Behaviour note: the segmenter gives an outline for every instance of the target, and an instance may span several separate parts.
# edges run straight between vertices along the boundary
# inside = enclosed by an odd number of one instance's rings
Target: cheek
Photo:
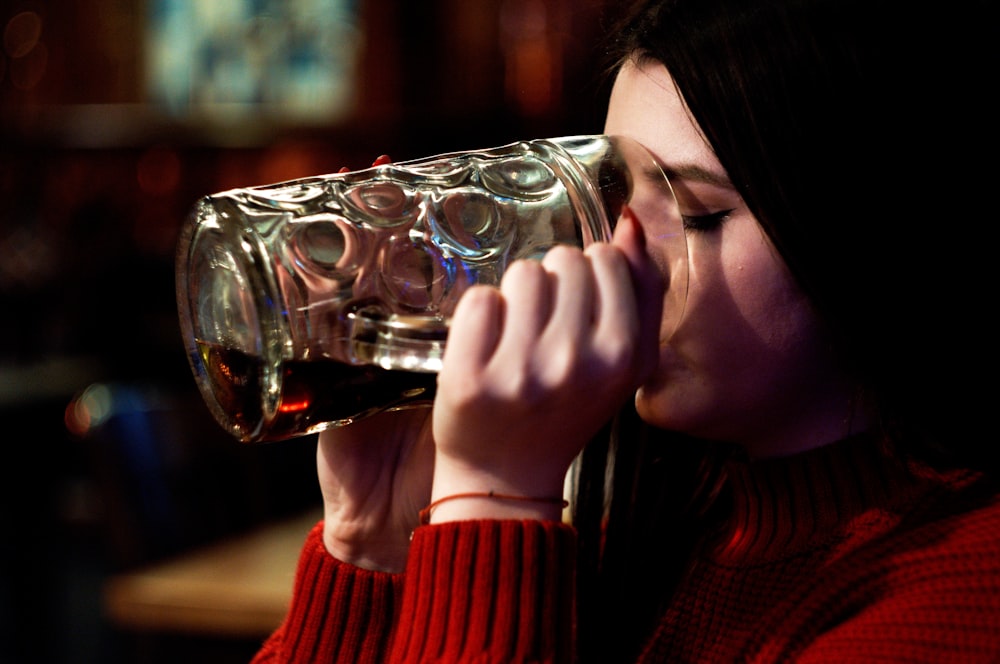
[[[773,252],[768,244],[765,250],[753,252],[743,262],[728,267],[726,277],[733,307],[733,325],[742,330],[747,342],[770,359],[789,353],[804,343],[811,343],[818,335],[819,325],[811,304],[799,287],[783,262]]]
[[[742,253],[730,260],[723,259],[704,279],[700,279],[692,293],[691,326],[690,334],[681,339],[695,355],[692,359],[704,365],[707,370],[718,372],[735,380],[753,381],[756,374],[767,374],[770,370],[780,371],[790,351],[814,334],[814,318],[807,300],[792,280],[783,264],[766,251]],[[679,343],[678,348],[682,353],[685,347]]]
[[[742,238],[730,236],[727,240],[749,240],[736,242],[692,242],[690,261],[690,287],[684,316],[676,332],[662,347],[658,371],[639,393],[637,404],[646,419],[665,425],[686,423],[694,428],[693,420],[710,417],[725,416],[730,411],[748,407],[770,390],[776,389],[803,359],[803,341],[816,335],[815,320],[805,298],[795,285],[783,264],[771,251],[770,244],[756,236]]]
[[[722,345],[726,344],[770,347],[775,344],[783,344],[782,339],[794,334],[809,306],[783,261],[756,222],[750,217],[741,217],[724,226],[721,233],[704,241],[693,241],[690,262],[693,286],[691,293],[693,318],[698,325],[714,328],[709,334]]]
[[[689,262],[689,286],[686,310],[680,326],[670,345],[680,353],[706,354],[706,361],[733,347],[741,346],[756,338],[766,334],[776,290],[773,277],[774,263],[769,259],[762,260],[758,253],[742,251],[741,245],[733,242],[714,242],[697,236],[692,239]]]

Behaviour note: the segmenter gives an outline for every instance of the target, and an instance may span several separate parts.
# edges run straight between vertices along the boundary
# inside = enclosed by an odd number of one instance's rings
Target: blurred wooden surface
[[[308,531],[321,519],[321,511],[310,511],[299,516],[165,561],[111,577],[105,585],[104,605],[112,622],[125,629],[244,637],[269,635],[279,624],[288,609],[298,556]]]

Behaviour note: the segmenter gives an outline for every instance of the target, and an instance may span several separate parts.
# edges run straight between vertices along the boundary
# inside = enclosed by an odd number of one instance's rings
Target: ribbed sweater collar
[[[828,546],[847,536],[850,525],[858,520],[895,519],[893,505],[911,495],[919,483],[902,463],[884,453],[878,441],[871,436],[859,435],[792,456],[753,460],[735,457],[727,463],[727,473],[731,483],[733,511],[724,524],[714,549],[716,562],[729,565],[768,562],[779,557],[786,558],[817,546]]]

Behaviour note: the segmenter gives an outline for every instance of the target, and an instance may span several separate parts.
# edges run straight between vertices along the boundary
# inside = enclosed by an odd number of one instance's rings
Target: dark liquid
[[[436,374],[383,369],[372,365],[352,365],[325,359],[310,361],[293,360],[283,363],[280,400],[276,414],[267,422],[264,417],[261,393],[262,358],[215,345],[199,343],[201,358],[213,388],[213,394],[221,412],[216,414],[223,426],[245,442],[275,441],[302,435],[320,424],[350,420],[389,408],[432,400],[436,391]]]

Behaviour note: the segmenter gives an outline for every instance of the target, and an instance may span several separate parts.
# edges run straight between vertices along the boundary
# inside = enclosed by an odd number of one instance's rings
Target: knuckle
[[[495,287],[481,284],[477,284],[470,287],[463,293],[456,306],[454,315],[458,316],[460,311],[464,315],[468,315],[468,312],[478,312],[487,311],[496,305],[496,301],[499,296],[499,292]]]
[[[607,372],[614,376],[625,376],[635,367],[636,361],[635,345],[630,340],[622,339],[616,339],[602,345],[600,349],[601,361]]]
[[[553,390],[558,389],[562,386],[573,383],[580,376],[582,368],[580,350],[578,345],[572,341],[564,341],[546,353],[546,360],[542,377],[544,384]]]
[[[514,290],[519,291],[523,289],[536,288],[545,280],[545,272],[542,266],[538,261],[528,260],[517,260],[508,266],[501,280],[501,289],[505,291]]]
[[[625,261],[624,254],[614,245],[607,243],[595,243],[587,247],[586,251],[586,255],[593,261],[612,263]]]
[[[504,279],[523,278],[536,278],[542,274],[541,264],[538,261],[525,259],[520,259],[511,263],[505,271]]]
[[[543,388],[544,382],[540,380],[538,375],[526,365],[509,370],[500,389],[503,399],[508,402],[522,404],[526,406],[532,406],[538,404],[544,397],[545,392]]]
[[[557,245],[549,249],[542,259],[542,265],[553,268],[570,264],[580,261],[583,257],[583,252],[580,248],[569,245]]]

